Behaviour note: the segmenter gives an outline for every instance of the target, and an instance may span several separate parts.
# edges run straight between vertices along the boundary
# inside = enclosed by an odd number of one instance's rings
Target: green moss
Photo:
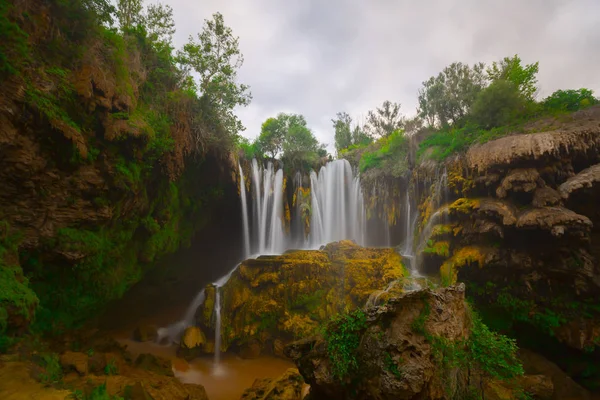
[[[443,257],[449,257],[449,242],[445,241],[439,241],[435,242],[432,240],[428,240],[427,245],[424,249],[423,252],[427,254],[432,254],[437,255]]]
[[[385,355],[384,364],[387,371],[391,373],[397,378],[402,378],[402,374],[392,356],[389,352],[386,352]],[[401,359],[400,362],[402,362]]]
[[[361,309],[345,314],[340,314],[332,318],[324,330],[324,336],[327,342],[327,348],[334,375],[337,379],[342,380],[351,373],[356,372],[359,367],[356,352],[359,346],[361,336],[366,326],[366,316]]]

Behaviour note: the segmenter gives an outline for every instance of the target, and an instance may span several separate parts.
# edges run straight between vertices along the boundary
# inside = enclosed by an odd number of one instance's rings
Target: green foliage
[[[228,133],[236,134],[245,128],[233,113],[234,107],[248,105],[251,99],[248,85],[236,83],[237,71],[243,64],[243,57],[239,50],[239,38],[233,36],[232,30],[225,25],[222,14],[214,13],[211,20],[206,20],[202,32],[197,35],[197,42],[191,35],[188,42],[178,54],[179,63],[194,70],[199,76],[199,88],[202,94],[214,105],[220,122]]]
[[[356,352],[359,346],[361,336],[366,326],[366,316],[361,309],[345,314],[340,314],[332,318],[325,328],[323,333],[327,343],[327,348],[334,375],[337,379],[342,380],[349,374],[357,371],[359,367]]]
[[[336,113],[336,119],[331,119],[334,129],[335,147],[338,155],[344,154],[342,152],[351,150],[371,144],[373,140],[357,123],[352,129],[352,119],[346,112]]]
[[[44,384],[49,385],[59,383],[62,379],[63,373],[60,364],[58,355],[54,353],[44,354],[41,356],[40,365],[44,370],[39,376],[40,381]]]
[[[17,248],[20,240],[19,236],[12,232],[8,224],[4,221],[0,221],[0,339],[3,343],[0,344],[0,352],[5,351],[12,341],[9,337],[3,336],[10,330],[9,321],[9,312],[14,315],[20,315],[27,321],[32,321],[35,316],[35,312],[39,301],[34,291],[30,290],[28,279],[23,276],[23,272],[20,266],[15,261],[17,254]]]
[[[251,160],[255,158],[259,159],[263,157],[262,153],[257,142],[252,143],[247,139],[241,136],[238,145],[241,152],[246,160]]]
[[[28,43],[28,34],[21,29],[18,24],[11,20],[11,14],[14,13],[14,5],[7,0],[0,0],[0,78],[18,73],[22,63],[28,60],[30,56],[30,49]]]
[[[470,113],[470,117],[473,122],[485,129],[489,129],[509,124],[523,116],[526,110],[526,98],[521,95],[517,86],[513,83],[507,80],[500,79],[495,81],[489,86],[481,91],[474,102]]]
[[[468,360],[469,364],[486,375],[496,379],[504,380],[523,375],[524,372],[517,356],[518,347],[515,340],[492,331],[482,322],[480,318],[475,312],[471,312],[472,324],[471,336],[467,342]]]
[[[114,359],[111,359],[107,364],[104,369],[105,375],[110,375],[108,376],[114,375],[118,375],[119,371]]]
[[[419,114],[430,127],[438,125],[444,128],[461,122],[469,113],[470,109],[478,94],[485,87],[484,64],[480,63],[471,66],[458,62],[448,66],[436,77],[432,77],[423,83],[423,88],[419,90],[418,100],[419,104]]]
[[[386,370],[393,374],[395,377],[400,379],[402,376],[402,374],[398,367],[397,363],[394,361],[392,356],[389,352],[385,352],[385,359],[384,361]]]
[[[395,177],[399,177],[408,171],[408,142],[402,130],[397,130],[387,136],[380,139],[372,146],[363,152],[359,164],[359,171],[363,173],[370,169],[377,168],[389,171]]]
[[[143,17],[142,13],[143,7],[143,0],[117,0],[117,4],[116,15],[118,19],[121,30],[126,31],[133,28],[136,25],[143,23]]]
[[[542,105],[544,109],[551,112],[562,111],[568,111],[573,112],[599,103],[598,99],[593,96],[593,90],[582,88],[577,90],[557,90],[545,99],[543,100]]]

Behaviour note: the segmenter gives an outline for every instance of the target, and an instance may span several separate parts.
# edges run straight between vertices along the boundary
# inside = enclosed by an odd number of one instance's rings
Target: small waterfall
[[[365,214],[363,197],[359,177],[353,177],[351,166],[347,160],[343,159],[331,162],[322,167],[318,175],[313,171],[311,175],[311,188],[312,192],[311,207],[312,207],[310,241],[311,247],[317,247],[322,244],[345,239],[350,239],[364,245]]]
[[[257,245],[247,253],[267,254],[265,253],[277,254],[282,253],[286,248],[286,239],[283,228],[283,172],[280,168],[277,172],[270,161],[266,169],[259,167],[257,160],[252,160],[252,185],[254,189],[253,238],[258,241]]]
[[[214,310],[216,318],[215,319],[215,332],[214,365],[218,366],[220,362],[221,333],[221,308],[220,291],[220,287],[216,285],[215,290],[215,308]]]
[[[250,239],[248,217],[248,213],[246,195],[246,189],[244,176],[242,168],[240,164],[238,164],[239,168],[240,178],[240,195],[242,207],[242,211],[244,242],[244,258],[248,257],[251,253],[250,252]]]

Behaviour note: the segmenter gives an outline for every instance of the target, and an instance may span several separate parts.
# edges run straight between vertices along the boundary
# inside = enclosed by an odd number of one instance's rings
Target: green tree
[[[162,48],[171,47],[173,36],[175,33],[175,25],[173,15],[173,10],[171,6],[160,3],[152,4],[147,7],[146,22],[146,27],[149,40]]]
[[[82,4],[86,8],[93,11],[97,17],[98,21],[102,24],[105,24],[109,26],[112,26],[114,22],[114,14],[116,13],[116,9],[112,3],[108,0],[83,0]]]
[[[528,100],[533,100],[537,91],[537,79],[536,75],[539,69],[539,63],[537,62],[523,66],[522,61],[518,55],[511,57],[506,57],[499,62],[493,62],[491,66],[487,68],[486,72],[489,80],[493,82],[499,80],[506,80],[512,82],[518,89],[521,94]]]
[[[266,154],[273,159],[277,157],[283,150],[284,143],[291,128],[295,126],[302,126],[306,128],[307,124],[305,119],[302,115],[279,113],[276,118],[269,118],[261,125],[261,132],[257,140],[257,144],[260,151]]]
[[[336,152],[338,152],[352,145],[353,143],[353,138],[351,125],[352,123],[352,118],[345,112],[341,112],[336,114],[336,119],[332,119],[332,121],[335,133],[334,135]]]
[[[178,60],[189,74],[190,67],[199,75],[199,83],[198,88],[203,96],[207,98],[215,107],[221,124],[228,133],[235,134],[245,129],[233,111],[236,106],[247,106],[252,98],[248,86],[236,82],[237,72],[243,63],[243,56],[239,49],[239,38],[234,36],[231,29],[224,24],[223,16],[219,13],[215,13],[212,19],[206,20],[202,32],[197,35],[197,41],[191,35],[188,42],[178,54]]]
[[[143,22],[143,0],[118,0],[116,13],[119,23],[120,27],[122,31],[126,31]]]
[[[438,125],[445,127],[465,119],[477,95],[486,85],[483,63],[478,63],[470,67],[466,64],[455,62],[448,66],[436,77],[432,77],[423,83],[423,87],[419,91],[419,115],[431,127]]]
[[[472,107],[471,114],[472,120],[480,126],[486,129],[507,125],[522,115],[526,110],[526,100],[517,87],[513,82],[505,80],[496,80],[489,86],[480,92]]]
[[[305,126],[299,124],[295,124],[290,126],[283,143],[283,153],[282,160],[294,169],[298,169],[303,167],[303,165],[311,165],[317,161],[320,151],[323,147],[319,145],[318,141],[310,130]]]
[[[599,101],[593,96],[593,90],[582,88],[577,90],[557,90],[541,102],[545,110],[552,111],[576,111],[591,105],[597,104]]]
[[[358,145],[365,146],[373,142],[373,138],[367,134],[363,128],[359,125],[357,124],[352,131],[352,139],[353,145]]]
[[[400,112],[401,105],[398,103],[393,103],[387,100],[383,102],[382,106],[368,112],[366,128],[370,135],[374,137],[383,137],[387,136],[397,129],[401,129],[403,126],[404,119]]]

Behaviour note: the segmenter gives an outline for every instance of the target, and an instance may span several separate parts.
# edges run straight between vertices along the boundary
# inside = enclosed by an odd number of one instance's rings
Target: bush
[[[360,309],[350,313],[338,315],[332,318],[324,330],[324,336],[327,342],[327,348],[329,357],[331,361],[334,376],[341,380],[351,373],[357,371],[359,366],[356,356],[356,352],[359,346],[362,333],[366,327],[366,317],[363,311]]]
[[[510,82],[505,80],[497,80],[481,91],[478,95],[471,109],[471,120],[476,124],[485,129],[489,129],[509,124],[523,116],[526,108],[526,100],[519,92],[517,86]]]
[[[58,354],[51,353],[53,354],[46,354],[42,355],[40,366],[44,368],[44,372],[39,375],[39,378],[41,382],[47,385],[58,383],[62,380],[62,375],[63,375],[59,360]]]
[[[396,130],[386,137],[381,138],[371,147],[363,152],[359,162],[359,169],[362,174],[370,169],[379,168],[389,171],[395,177],[401,177],[408,169],[408,142],[402,130]]]
[[[593,105],[598,104],[599,100],[593,96],[593,90],[583,88],[576,90],[557,90],[541,102],[545,111],[575,111]]]

